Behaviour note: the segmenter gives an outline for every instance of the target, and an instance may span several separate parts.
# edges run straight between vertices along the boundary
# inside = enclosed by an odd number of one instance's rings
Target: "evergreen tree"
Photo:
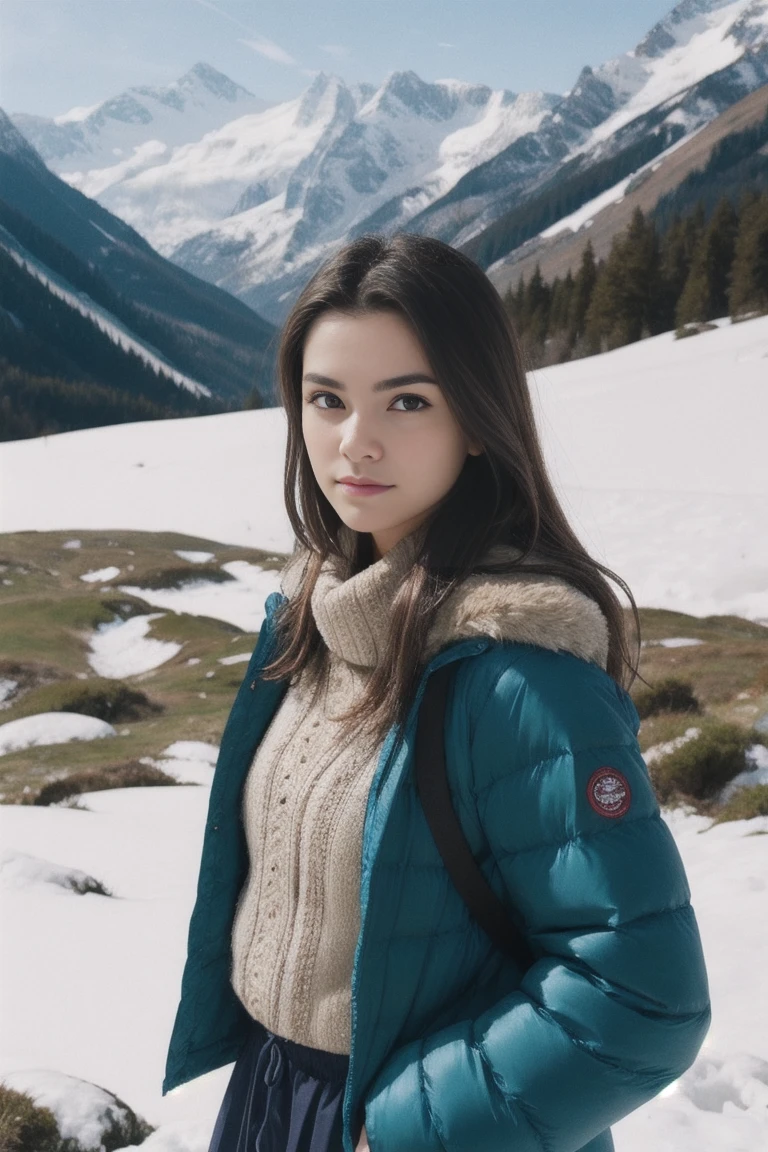
[[[704,322],[724,315],[727,311],[727,299],[728,279],[733,260],[737,221],[736,213],[728,200],[722,197],[703,236],[695,251],[687,279],[676,306],[675,319],[678,328],[693,322]]]
[[[544,355],[544,345],[548,330],[551,299],[551,289],[543,280],[538,262],[525,289],[521,320],[519,326],[519,330],[523,352],[528,364],[532,368],[542,366]]]
[[[582,254],[581,263],[574,284],[569,310],[568,323],[570,344],[572,348],[584,334],[586,317],[597,278],[597,269],[591,240],[588,240]]]
[[[660,279],[659,241],[653,222],[646,219],[639,207],[634,211],[629,227],[614,238],[608,258],[596,282],[585,323],[587,342],[595,349],[608,350],[637,340],[660,331],[659,285]]]
[[[729,295],[730,313],[733,319],[752,312],[768,313],[768,193],[745,195],[740,205],[738,231],[736,240]]]
[[[660,240],[660,274],[659,301],[661,330],[668,330],[674,326],[676,306],[689,275],[694,256],[701,242],[705,225],[704,206],[700,201],[691,215],[682,218],[677,214]]]
[[[738,216],[731,201],[723,196],[717,206],[710,222],[707,241],[709,252],[710,284],[711,284],[713,318],[726,316],[729,310],[728,299],[731,271],[735,254],[735,245],[738,228]]]
[[[549,330],[551,334],[556,334],[567,327],[571,301],[574,288],[574,280],[570,268],[563,279],[556,277],[552,285],[552,295],[549,320]]]

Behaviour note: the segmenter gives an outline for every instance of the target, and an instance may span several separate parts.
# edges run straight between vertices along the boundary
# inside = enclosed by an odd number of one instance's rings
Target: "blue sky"
[[[133,85],[170,83],[200,59],[206,61],[269,102],[288,99],[302,91],[317,71],[335,72],[350,83],[364,80],[378,84],[393,70],[412,69],[426,80],[454,77],[518,91],[541,89],[558,93],[571,88],[583,64],[596,65],[633,47],[651,26],[672,8],[674,0],[2,0],[0,7],[0,104],[6,111],[56,115],[74,106],[90,106]]]

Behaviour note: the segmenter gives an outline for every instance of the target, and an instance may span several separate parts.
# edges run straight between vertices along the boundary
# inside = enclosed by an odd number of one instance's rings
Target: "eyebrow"
[[[426,373],[417,372],[384,379],[373,385],[372,392],[377,393],[419,383],[427,383],[439,387],[438,382]],[[346,386],[342,383],[324,375],[316,373],[306,373],[303,378],[303,382],[324,385],[343,392],[346,391]]]

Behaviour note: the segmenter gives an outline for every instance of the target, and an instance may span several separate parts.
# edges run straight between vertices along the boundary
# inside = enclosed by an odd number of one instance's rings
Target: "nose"
[[[349,421],[345,422],[344,429],[339,447],[340,453],[351,460],[355,460],[363,457],[368,458],[377,458],[380,454],[380,448],[371,432],[367,430],[359,415],[355,415]]]

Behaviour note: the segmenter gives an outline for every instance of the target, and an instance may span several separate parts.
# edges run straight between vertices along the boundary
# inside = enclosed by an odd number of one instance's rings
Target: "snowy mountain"
[[[203,135],[244,114],[264,110],[268,105],[209,65],[199,62],[176,82],[165,87],[132,87],[115,97],[89,108],[74,108],[54,118],[17,113],[10,118],[58,175],[67,175],[68,182],[90,196],[96,195],[113,183],[164,160],[174,148],[199,139]]]
[[[534,130],[560,98],[543,92],[517,95],[451,79],[428,85],[412,72],[395,72],[378,88],[368,85],[347,86],[339,77],[320,73],[301,97],[263,110],[249,110],[197,139],[162,149],[154,140],[155,125],[131,125],[134,154],[116,163],[105,164],[104,153],[89,170],[73,171],[74,155],[58,155],[49,136],[36,138],[49,166],[131,225],[166,256],[236,294],[245,296],[253,286],[280,276],[288,265],[303,270],[316,245],[334,243],[387,203],[399,201],[405,219],[442,194],[481,159],[490,158],[518,137]],[[27,133],[28,119],[16,116],[14,122]],[[76,163],[84,165],[82,150]]]
[[[347,129],[324,150],[316,148],[290,183],[292,196],[265,202],[198,233],[168,254],[178,263],[227,287],[271,319],[279,322],[301,284],[332,246],[366,230],[391,231],[398,227],[432,234],[468,251],[483,264],[497,259],[509,249],[494,240],[486,253],[484,232],[545,188],[555,194],[562,182],[586,175],[602,189],[596,166],[618,156],[626,176],[677,145],[768,79],[768,0],[729,2],[683,0],[633,50],[594,69],[584,68],[572,90],[559,98],[538,94],[493,93],[483,100],[475,86],[461,87],[484,111],[474,124],[453,132],[426,95],[434,86],[425,85],[413,74],[394,74],[359,111]],[[425,115],[432,115],[427,132],[443,127],[445,135],[437,145],[439,163],[431,165],[422,148]]]
[[[768,81],[768,0],[684,0],[650,31],[638,47],[594,69],[584,68],[573,90],[567,94],[533,139],[518,142],[469,174],[446,195],[412,220],[412,228],[440,236],[487,264],[505,254],[503,238],[484,245],[482,235],[508,212],[544,190],[555,190],[576,174],[593,171],[599,163],[625,155],[627,161],[622,176],[630,176],[649,160],[678,145],[733,104]],[[596,109],[591,125],[580,115],[581,127],[573,112],[595,91],[602,95],[604,113]],[[592,180],[591,196],[609,186],[596,187]]]
[[[134,153],[89,164],[81,149],[74,172],[74,156],[58,154],[48,138],[41,147],[48,164],[127,222],[176,264],[234,293],[272,321],[280,323],[300,287],[325,255],[341,242],[365,231],[389,232],[401,228],[433,234],[465,250],[487,266],[511,251],[505,217],[542,193],[567,187],[568,213],[701,129],[727,108],[768,81],[768,0],[682,0],[634,49],[596,68],[584,67],[570,92],[560,96],[539,92],[519,94],[451,79],[428,83],[413,72],[392,72],[380,86],[347,86],[341,78],[320,73],[300,98],[263,109],[242,108],[205,134],[172,143],[170,136],[156,143],[156,125],[132,123],[121,147]],[[91,119],[72,120],[60,127],[68,132]],[[188,76],[213,72],[200,64]],[[604,168],[614,158],[621,174]],[[221,88],[231,83],[216,73]],[[27,120],[14,118],[25,132]]]

